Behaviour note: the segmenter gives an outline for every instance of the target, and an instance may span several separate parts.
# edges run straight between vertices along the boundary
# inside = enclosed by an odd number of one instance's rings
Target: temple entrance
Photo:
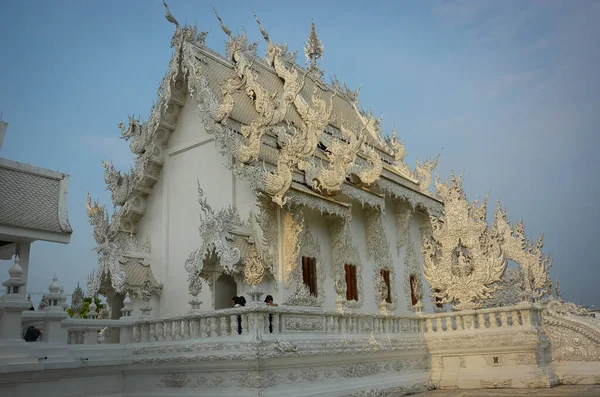
[[[214,301],[215,305],[214,309],[223,309],[232,307],[232,297],[237,295],[237,285],[231,276],[227,275],[222,275],[216,280],[214,292],[215,296]]]

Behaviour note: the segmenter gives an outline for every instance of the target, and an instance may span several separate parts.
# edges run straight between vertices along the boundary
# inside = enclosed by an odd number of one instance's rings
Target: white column
[[[25,280],[23,276],[24,272],[19,263],[19,257],[16,255],[13,266],[9,270],[10,278],[1,284],[6,288],[6,292],[0,299],[0,372],[5,372],[2,368],[3,365],[9,365],[14,368],[15,365],[25,365],[29,366],[38,364],[37,358],[31,354],[29,347],[22,338],[21,331],[22,312],[30,307],[30,302],[26,299],[24,290]]]
[[[25,284],[22,288],[23,289],[23,293],[26,297],[27,284],[28,280],[28,273],[30,257],[30,252],[31,242],[17,242],[16,247],[16,255],[18,255],[20,260],[20,265],[23,270],[23,274],[21,277]]]

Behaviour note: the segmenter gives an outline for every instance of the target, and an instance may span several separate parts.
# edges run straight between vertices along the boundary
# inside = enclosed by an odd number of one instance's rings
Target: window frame
[[[302,256],[302,280],[304,284],[309,290],[310,294],[314,296],[314,297],[318,297],[317,267],[316,258],[306,256]]]
[[[392,304],[392,294],[391,289],[390,274],[390,270],[383,268],[380,271],[380,276],[382,277],[385,284],[387,288],[387,296],[385,300],[388,304]]]
[[[357,265],[351,264],[345,264],[344,267],[345,272],[346,288],[346,301],[359,301],[359,296],[357,278],[356,272],[357,270]]]

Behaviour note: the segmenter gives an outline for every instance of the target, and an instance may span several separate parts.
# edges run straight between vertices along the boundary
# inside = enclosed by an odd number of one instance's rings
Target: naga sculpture
[[[90,224],[94,226],[94,235],[97,245],[94,249],[98,255],[98,269],[97,278],[103,277],[105,273],[110,274],[111,279],[111,283],[117,292],[120,292],[125,283],[125,274],[120,262],[123,262],[123,244],[120,244],[114,237],[110,235],[110,224],[108,216],[105,212],[104,206],[100,207],[96,201],[93,206],[88,192],[87,197],[87,212]],[[99,287],[99,280],[94,286]]]
[[[122,138],[129,142],[130,149],[134,155],[140,155],[145,152],[151,140],[147,124],[141,121],[140,117],[136,118],[133,116],[128,116],[128,126],[125,130],[125,124],[122,122],[117,125],[121,130],[121,138]]]
[[[419,182],[419,189],[423,192],[427,192],[431,182],[432,177],[431,176],[433,170],[437,167],[439,158],[442,155],[443,147],[438,154],[434,159],[426,159],[421,165],[418,158],[416,160],[416,166],[413,175]]]
[[[202,189],[198,181],[198,199],[203,215],[201,213],[199,229],[200,239],[200,247],[191,253],[185,263],[185,268],[189,275],[190,288],[198,286],[199,281],[193,277],[201,274],[204,264],[204,260],[214,253],[220,262],[220,265],[227,274],[231,274],[235,271],[234,266],[239,263],[241,256],[240,250],[236,247],[232,247],[228,240],[231,239],[230,233],[233,226],[242,224],[241,220],[236,208],[231,206],[216,213],[207,202]]]
[[[500,280],[506,268],[507,262],[500,245],[499,237],[489,229],[485,220],[487,195],[481,205],[477,207],[477,200],[469,205],[462,187],[462,175],[457,178],[452,174],[448,182],[442,184],[437,177],[435,184],[436,189],[445,206],[445,216],[441,225],[436,217],[431,219],[433,228],[431,236],[424,236],[422,250],[424,257],[424,276],[430,284],[435,296],[440,299],[440,303],[452,303],[455,310],[481,308],[485,299],[491,298],[497,288],[493,284]]]
[[[326,153],[330,163],[327,169],[321,165],[318,169],[314,164],[310,169],[306,171],[305,178],[308,184],[313,186],[319,192],[329,195],[335,195],[339,192],[350,170],[354,163],[364,141],[364,129],[358,133],[358,139],[356,134],[342,122],[340,128],[344,140],[334,140]]]
[[[394,168],[402,174],[409,177],[413,177],[413,173],[409,168],[404,161],[404,159],[406,156],[406,151],[402,142],[402,140],[398,140],[396,133],[396,129],[393,127],[391,140],[390,138],[387,144],[391,147],[394,158]]]
[[[291,185],[295,168],[305,172],[312,165],[309,160],[314,155],[321,135],[328,124],[330,116],[333,110],[333,98],[336,94],[332,93],[329,108],[324,100],[317,96],[316,87],[310,107],[300,95],[295,98],[295,103],[304,124],[297,127],[290,123],[287,130],[292,131],[292,133],[282,131],[279,135],[279,142],[281,149],[277,161],[277,169],[273,172],[265,171],[265,190],[272,200],[281,206],[285,205],[288,199],[284,197]]]
[[[351,175],[356,176],[356,182],[366,186],[370,186],[380,178],[383,166],[383,162],[376,150],[372,147],[363,144],[363,151],[365,154],[368,165],[364,166],[362,165],[354,164],[350,170]]]
[[[112,194],[112,202],[115,207],[124,205],[128,199],[132,191],[134,174],[135,176],[135,171],[131,169],[130,173],[121,174],[121,172],[116,170],[111,162],[102,162],[102,165],[105,169],[104,178],[107,185],[107,190],[110,190]]]
[[[543,244],[543,235],[540,237],[535,245],[525,237],[523,222],[521,219],[514,227],[511,226],[505,210],[498,200],[498,205],[495,214],[495,219],[492,227],[500,239],[500,243],[503,251],[506,258],[515,262],[520,266],[521,274],[523,281],[522,299],[529,301],[538,301],[550,292],[552,287],[552,282],[549,273],[549,269],[553,263],[549,256],[544,257],[541,251]]]

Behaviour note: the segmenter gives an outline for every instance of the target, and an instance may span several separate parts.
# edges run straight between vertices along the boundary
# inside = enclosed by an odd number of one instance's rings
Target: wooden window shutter
[[[302,267],[303,281],[306,286],[310,288],[310,269],[309,258],[303,256],[302,259]]]
[[[389,270],[382,269],[381,271],[381,275],[387,288],[387,293],[386,302],[388,303],[392,303],[391,295],[390,278]]]
[[[352,289],[353,293],[352,298],[353,300],[358,301],[358,297],[357,278],[356,273],[357,267],[358,266],[354,265],[352,266],[351,267],[351,277]]]
[[[415,277],[414,275],[410,275],[410,279],[409,280],[410,284],[411,296],[411,301],[413,306],[417,304],[417,298],[415,294],[414,287]]]
[[[316,262],[316,258],[310,258],[311,260],[310,264],[311,282],[310,291],[315,297],[318,295],[317,288],[317,273]]]
[[[351,300],[352,298],[352,292],[351,271],[351,266],[346,264],[344,267],[345,267],[345,271],[346,289],[346,300]]]

